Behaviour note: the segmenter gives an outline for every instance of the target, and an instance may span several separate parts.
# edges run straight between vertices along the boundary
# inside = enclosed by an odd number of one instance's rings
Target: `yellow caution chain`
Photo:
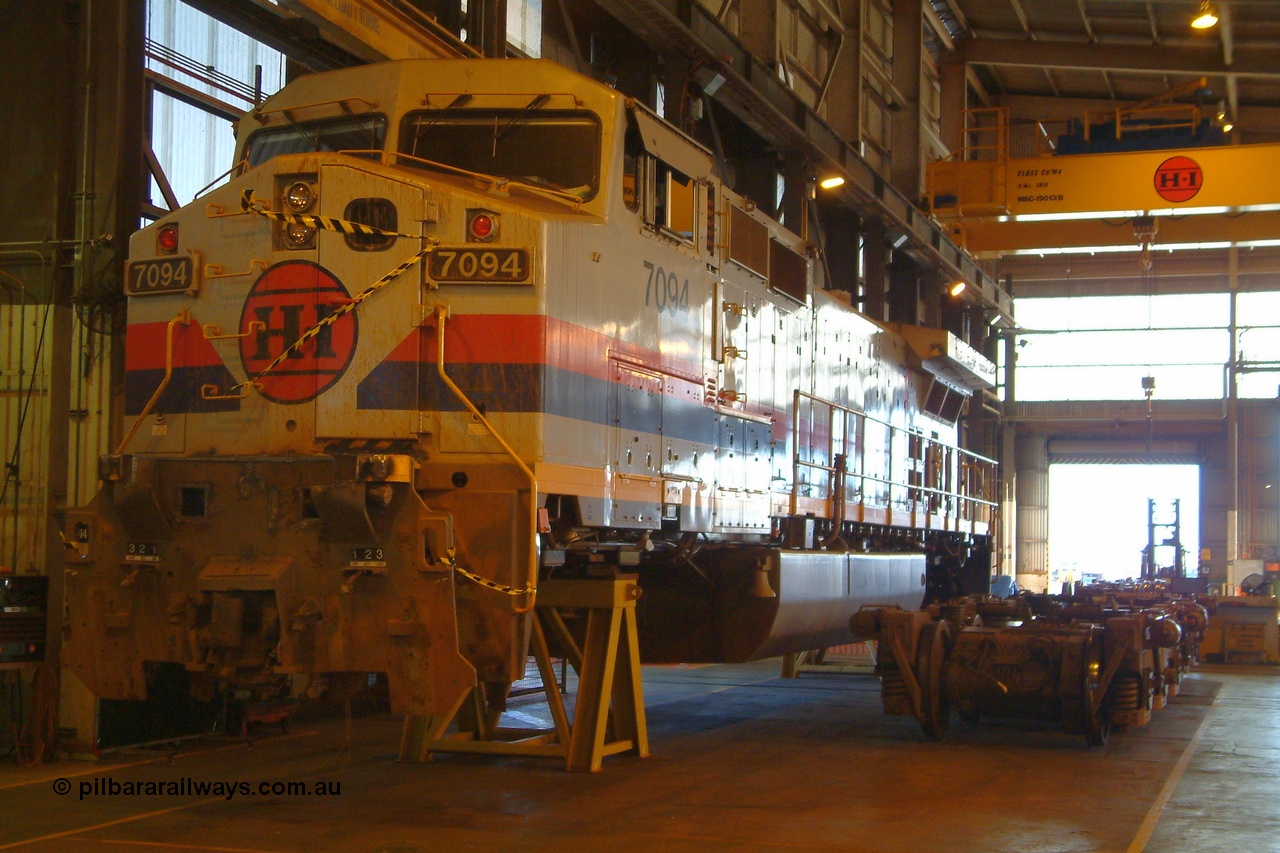
[[[460,575],[477,584],[501,593],[512,596],[531,594],[536,591],[528,588],[517,588],[495,582],[468,571],[459,566],[454,558],[454,550],[450,549],[446,562]]]
[[[281,354],[251,379],[232,387],[233,391],[248,386],[254,386],[267,374],[283,363],[293,351],[300,355],[302,346],[317,337],[324,328],[333,324],[343,316],[354,311],[359,304],[421,261],[435,249],[437,243],[433,238],[423,249],[385,274],[364,290],[339,306],[332,312],[302,334],[297,341],[284,349]],[[246,212],[284,221],[297,222],[315,227],[347,233],[373,234],[424,239],[421,235],[410,235],[385,231],[350,221],[320,216],[278,213],[264,210],[254,202],[252,190],[246,190],[242,197],[242,209]]]
[[[385,230],[361,223],[329,216],[273,211],[266,209],[265,202],[256,199],[252,189],[247,189],[241,195],[241,210],[248,214],[256,214],[277,221],[347,234],[373,236],[402,237],[420,240],[423,236]]]

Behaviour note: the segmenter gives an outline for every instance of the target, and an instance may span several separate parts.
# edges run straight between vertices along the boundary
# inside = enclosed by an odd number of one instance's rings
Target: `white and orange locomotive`
[[[385,672],[393,709],[409,715],[448,716],[477,684],[496,706],[524,671],[539,579],[639,574],[641,652],[651,661],[741,661],[848,641],[850,615],[865,603],[918,606],[927,585],[950,573],[988,577],[995,510],[995,464],[956,447],[956,418],[966,395],[994,379],[993,365],[947,332],[877,324],[859,314],[824,280],[813,248],[721,182],[708,151],[638,103],[547,60],[409,60],[302,76],[241,121],[231,180],[133,235],[129,254],[125,442],[102,462],[103,489],[90,506],[69,513],[67,663],[97,698],[143,698],[149,664],[183,663],[196,679],[265,696]]]

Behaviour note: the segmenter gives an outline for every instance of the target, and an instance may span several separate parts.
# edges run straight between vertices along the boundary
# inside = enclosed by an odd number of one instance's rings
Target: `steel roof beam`
[[[1243,76],[1280,78],[1280,63],[1275,62],[1275,50],[1235,44],[1231,64],[1225,63],[1220,46],[1125,45],[1016,39],[974,38],[962,42],[957,46],[965,62],[985,65],[1088,70],[1138,71],[1156,73],[1212,75],[1233,74]]]
[[[801,152],[826,169],[841,171],[847,183],[832,193],[847,207],[864,216],[882,219],[888,229],[905,239],[904,251],[946,275],[962,277],[970,283],[976,299],[1006,315],[1011,312],[1010,295],[967,254],[949,239],[943,228],[869,166],[851,143],[843,139],[766,65],[751,54],[716,21],[714,13],[700,5],[669,0],[595,0],[601,6],[653,44],[663,44],[701,62],[702,83],[716,74],[724,79],[713,98],[774,146]]]
[[[315,25],[296,17],[286,16],[284,11],[241,0],[184,0],[188,5],[230,26],[315,71],[329,70],[362,64],[362,60],[323,38]]]

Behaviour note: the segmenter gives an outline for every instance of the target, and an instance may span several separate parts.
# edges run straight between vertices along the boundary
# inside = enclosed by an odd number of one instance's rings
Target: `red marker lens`
[[[474,216],[471,221],[470,226],[471,235],[474,239],[481,240],[487,240],[494,234],[495,226],[494,220],[489,215],[481,213]]]
[[[172,254],[176,252],[179,240],[179,233],[177,225],[170,224],[161,227],[157,234],[157,244],[158,248],[161,253]]]

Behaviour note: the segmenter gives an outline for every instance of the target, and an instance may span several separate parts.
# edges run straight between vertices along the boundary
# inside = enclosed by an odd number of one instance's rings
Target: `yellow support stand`
[[[506,728],[498,725],[499,712],[492,711],[480,685],[473,689],[449,718],[405,717],[400,753],[401,760],[427,761],[433,752],[476,753],[564,758],[568,770],[599,771],[605,756],[627,752],[643,757],[649,757],[647,726],[644,710],[635,609],[640,593],[634,576],[603,580],[546,580],[539,585],[530,641],[555,726],[551,729]],[[547,633],[579,675],[578,696],[573,718],[569,719],[555,680]],[[585,635],[580,649],[558,609],[587,610]],[[454,719],[458,723],[456,731],[445,734]],[[614,736],[608,738],[610,720]]]

